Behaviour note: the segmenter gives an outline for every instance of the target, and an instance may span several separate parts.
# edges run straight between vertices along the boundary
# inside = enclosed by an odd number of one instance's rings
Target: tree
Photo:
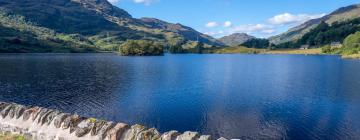
[[[159,55],[163,55],[164,54],[163,49],[164,46],[161,43],[152,41],[144,40],[129,40],[127,41],[121,45],[119,50],[121,54],[122,55],[129,56],[133,55],[142,56]]]
[[[254,38],[256,39],[251,39],[247,41],[240,45],[245,46],[251,48],[267,48],[271,45],[270,44],[269,40],[265,39],[264,39]]]

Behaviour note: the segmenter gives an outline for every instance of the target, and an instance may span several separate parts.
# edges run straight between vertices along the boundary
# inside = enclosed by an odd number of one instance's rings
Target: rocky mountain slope
[[[360,4],[355,4],[357,5],[353,5],[345,7],[340,8],[326,16],[316,19],[310,20],[300,25],[290,29],[290,30],[282,34],[272,37],[269,38],[270,42],[275,43],[273,44],[278,44],[286,42],[293,41],[300,39],[302,36],[321,23],[321,21],[324,21],[330,25],[335,22],[340,22],[349,20],[354,19],[360,17]]]
[[[107,0],[0,0],[0,9],[7,17],[19,17],[34,27],[45,28],[53,31],[58,34],[81,36],[88,40],[97,48],[104,50],[116,50],[120,44],[128,39],[139,40],[152,40],[162,42],[166,45],[170,46],[175,45],[181,45],[193,41],[199,41],[206,44],[218,46],[222,46],[224,44],[207,35],[201,33],[189,27],[179,24],[174,24],[151,18],[134,19],[130,14],[123,10],[110,4]],[[6,28],[17,30],[19,30],[7,24]],[[53,36],[49,34],[48,36]]]
[[[224,36],[218,40],[225,44],[229,46],[237,46],[251,39],[252,39],[256,38],[253,36],[251,36],[245,33],[235,33],[228,36]]]

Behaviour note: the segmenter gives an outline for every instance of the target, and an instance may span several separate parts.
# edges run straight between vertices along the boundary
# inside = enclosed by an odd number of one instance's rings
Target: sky
[[[360,3],[360,0],[108,0],[118,7],[128,11],[134,18],[149,17],[155,18],[174,23],[179,23],[193,28],[201,32],[217,38],[234,33],[246,33],[257,37],[264,38],[279,34],[285,32],[290,28],[300,24],[310,19],[317,18],[326,15],[339,8],[353,4]]]

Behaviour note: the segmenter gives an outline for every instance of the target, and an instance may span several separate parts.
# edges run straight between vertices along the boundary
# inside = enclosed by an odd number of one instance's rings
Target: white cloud
[[[140,4],[149,5],[155,1],[153,0],[133,0],[133,2]]]
[[[212,31],[205,32],[203,33],[214,37],[221,37],[225,35],[229,35],[235,33],[245,33],[253,35],[260,37],[267,37],[273,35],[277,32],[276,26],[271,25],[267,24],[244,24],[246,25],[233,26],[235,25],[229,26],[231,27],[224,29],[226,30]]]
[[[264,24],[246,24],[248,25],[243,25],[235,26],[228,31],[231,33],[249,33],[247,34],[256,33],[268,33],[272,31],[273,29],[274,31],[274,27],[270,25]]]
[[[288,13],[282,13],[284,14],[277,15],[267,20],[270,24],[279,25],[290,24],[297,23],[297,24],[305,22],[312,19],[319,18],[325,16],[325,14],[317,14],[313,15],[307,14],[301,14],[295,15]]]
[[[227,21],[225,22],[224,23],[224,27],[231,27],[232,26],[232,22],[231,21]]]
[[[268,37],[274,35],[290,28],[297,25],[312,19],[319,18],[324,16],[327,14],[298,14],[296,15],[288,13],[284,13],[282,14],[276,15],[270,18],[264,22],[256,24],[249,24],[235,25],[230,21],[226,21],[222,23],[216,22],[210,22],[205,25],[207,28],[214,28],[215,30],[211,30],[205,33],[211,36],[218,37],[235,33],[246,33],[254,36],[261,37]],[[220,26],[222,27],[216,28],[213,27],[217,27]]]
[[[226,34],[226,32],[222,30],[218,31],[214,31],[204,32],[204,34],[212,36],[220,36]]]
[[[111,3],[114,4],[119,2],[121,0],[107,0]]]
[[[216,35],[218,33],[212,32],[205,32],[204,34],[212,36]]]
[[[261,32],[267,34],[272,34],[276,32],[275,29],[264,29],[266,30],[262,30]]]
[[[211,28],[219,26],[218,25],[218,23],[216,22],[207,22],[209,23],[205,24],[205,27]]]

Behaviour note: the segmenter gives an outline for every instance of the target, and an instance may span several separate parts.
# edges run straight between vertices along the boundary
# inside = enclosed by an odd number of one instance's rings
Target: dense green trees
[[[171,53],[176,54],[186,53],[186,50],[183,49],[181,45],[176,45],[174,46],[170,46],[168,51]]]
[[[322,22],[303,36],[302,38],[297,41],[293,42],[287,42],[280,44],[276,45],[276,48],[298,48],[302,45],[309,45],[313,47],[321,47],[325,45],[331,44],[333,42],[343,42],[346,37],[358,31],[360,31],[360,18],[357,18],[352,20],[341,22],[335,22],[330,25],[324,22]]]
[[[342,48],[342,53],[347,55],[351,54],[355,54],[359,53],[360,49],[360,32],[356,32],[355,34],[350,35],[345,39],[343,44],[344,46],[343,50]]]
[[[345,38],[343,43],[343,47],[339,48],[329,46],[331,45],[327,45],[321,48],[323,53],[332,54],[340,54],[344,56],[348,55],[359,54],[360,50],[360,32],[355,32],[357,33],[352,34]]]
[[[344,46],[347,47],[357,48],[360,47],[360,32],[356,32],[355,34],[352,34],[347,37],[344,41]]]
[[[97,48],[87,39],[81,35],[77,34],[63,34],[47,28],[40,27],[33,23],[25,20],[24,16],[12,15],[0,9],[0,53],[16,53],[45,52],[96,52]]]
[[[164,53],[163,49],[164,47],[161,43],[147,40],[129,40],[125,42],[120,46],[119,50],[121,54],[121,55],[125,55],[127,56],[131,55],[144,56],[159,55],[163,55]]]
[[[300,44],[307,44],[313,46],[319,46],[327,44],[329,44],[332,42],[341,42],[349,35],[355,33],[355,32],[360,30],[360,19],[354,19],[354,20],[343,22],[336,22],[331,25],[331,26],[324,22],[321,22],[317,27],[313,29],[308,33],[303,36],[299,41]]]
[[[270,45],[270,43],[268,39],[254,38],[255,39],[251,39],[247,41],[242,44],[241,45],[241,46],[245,46],[249,48],[268,48]]]
[[[192,41],[194,42],[190,42],[183,44],[174,46],[170,46],[169,48],[169,52],[174,54],[187,53],[195,53],[199,54],[204,53],[208,53],[209,49],[211,49],[211,47],[210,46],[206,47],[205,48],[205,44],[200,42]]]

